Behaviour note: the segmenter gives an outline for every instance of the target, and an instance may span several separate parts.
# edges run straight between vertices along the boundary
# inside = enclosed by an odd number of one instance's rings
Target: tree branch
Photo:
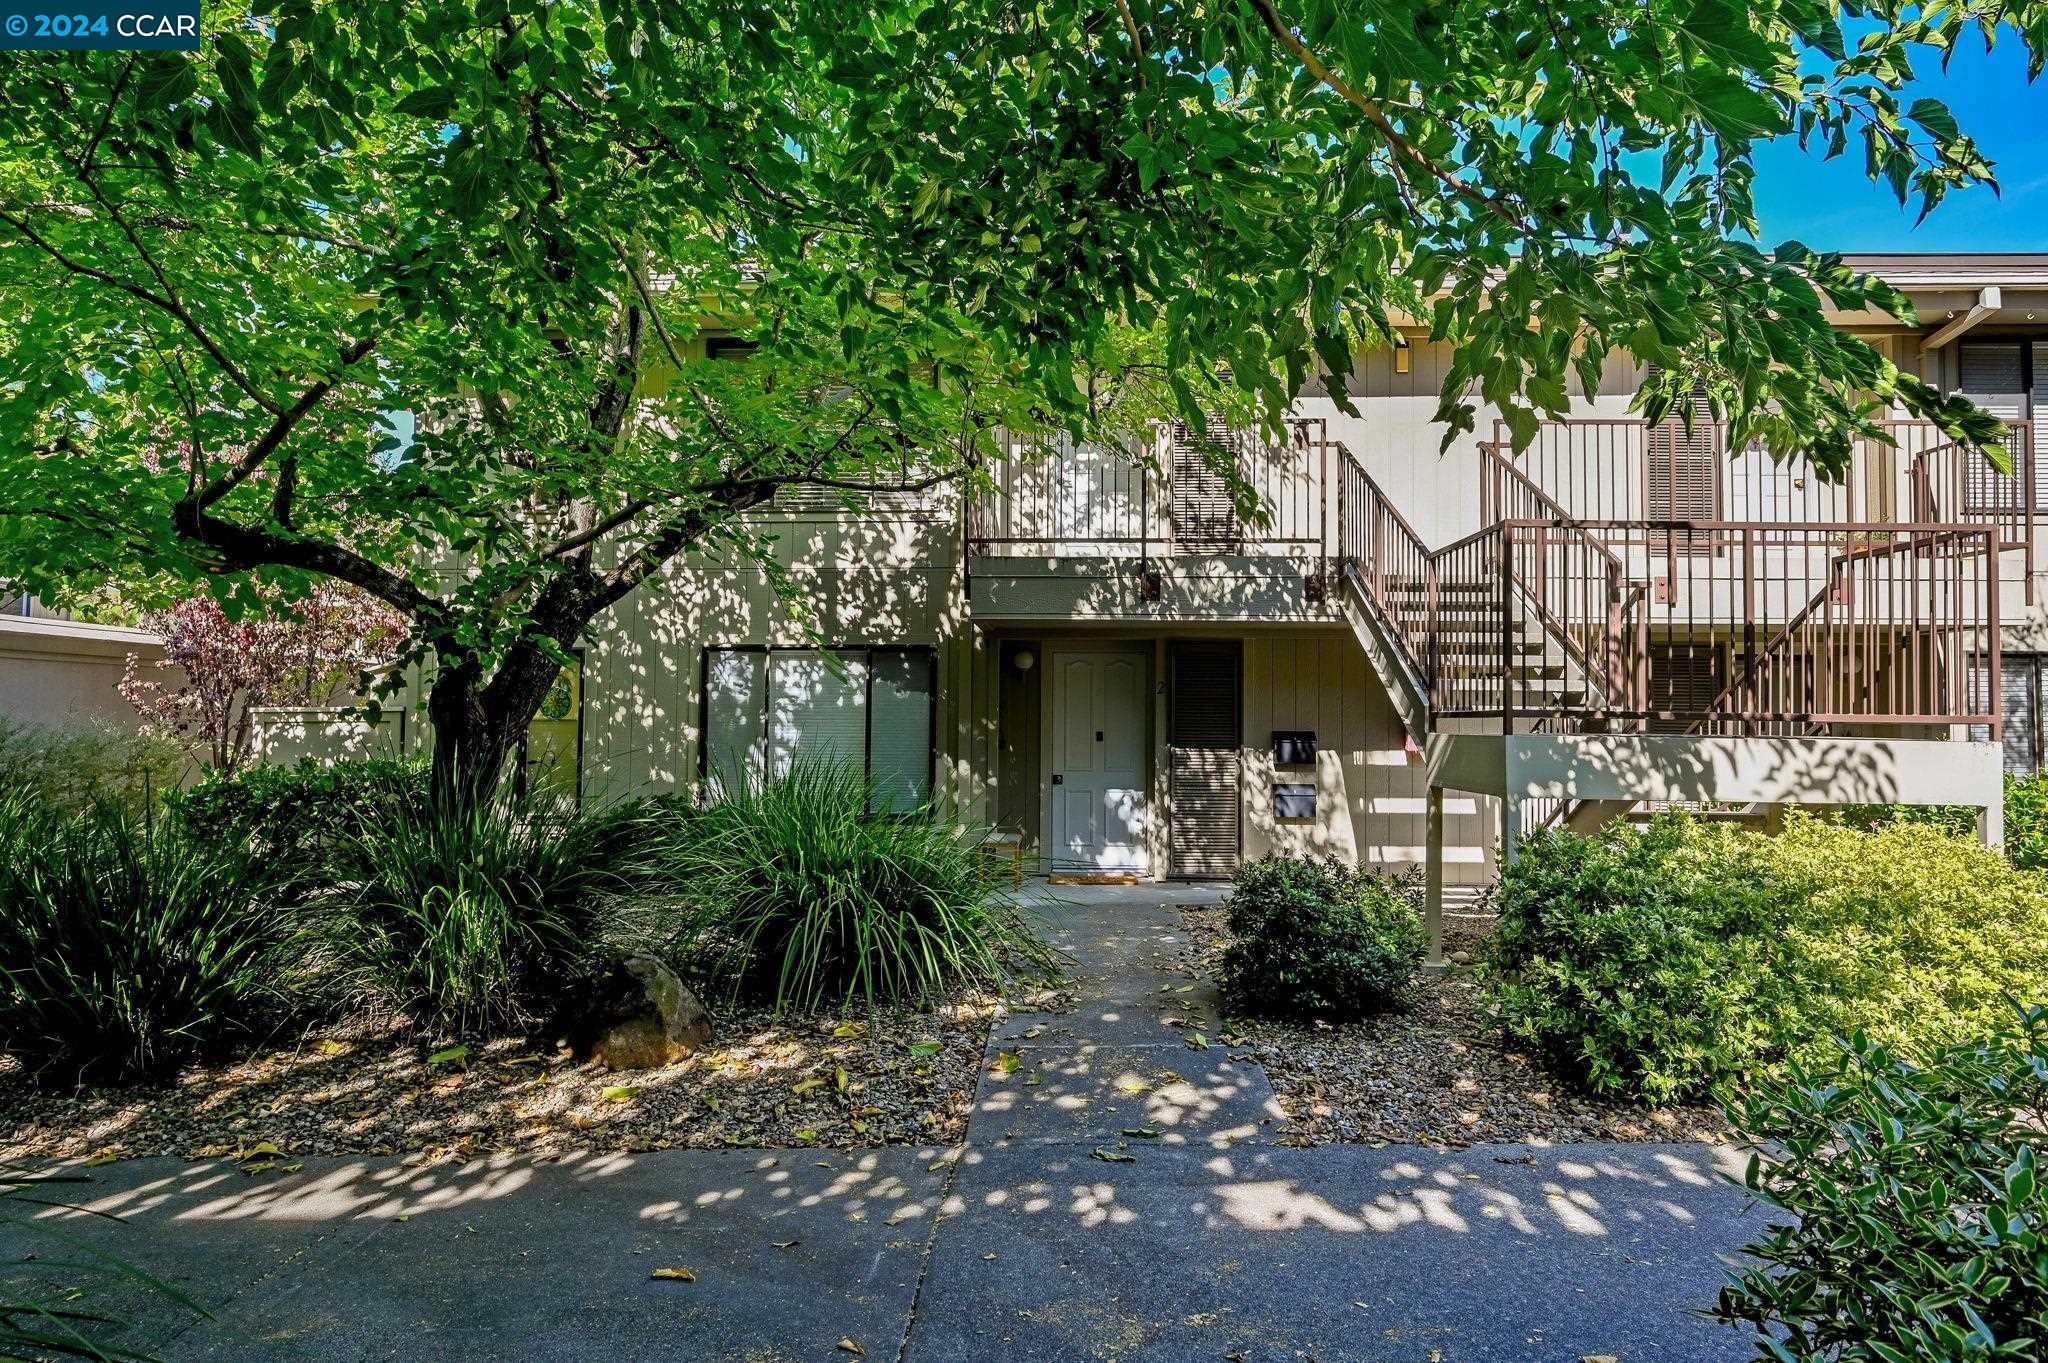
[[[269,566],[294,568],[331,577],[358,587],[414,620],[440,614],[441,603],[400,574],[338,544],[299,538],[244,526],[213,515],[189,501],[173,507],[173,526],[179,534],[214,551],[226,571],[244,571]]]
[[[1523,234],[1531,230],[1508,206],[1464,181],[1421,151],[1395,126],[1380,103],[1352,87],[1302,43],[1268,0],[1249,0],[1271,33],[1318,81],[1357,108],[1397,152],[1449,188],[1456,195],[1484,208]]]
[[[372,332],[343,349],[334,372],[309,386],[290,407],[278,411],[271,425],[230,470],[212,481],[195,500],[199,510],[212,506],[252,476],[284,441],[303,418],[338,384],[348,368],[368,355],[377,343],[377,334]]]

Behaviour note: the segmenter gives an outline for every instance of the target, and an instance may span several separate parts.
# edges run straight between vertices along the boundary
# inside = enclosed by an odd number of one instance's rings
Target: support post
[[[1981,841],[1988,848],[1995,850],[2002,849],[2005,835],[2002,797],[1998,802],[1990,803],[1980,807],[1978,818],[1978,833]]]
[[[1424,922],[1428,943],[1425,969],[1442,969],[1445,965],[1443,952],[1444,936],[1443,912],[1444,902],[1444,805],[1442,788],[1431,783],[1428,789],[1426,804],[1427,816],[1426,891]]]
[[[1503,871],[1517,859],[1520,831],[1520,801],[1510,794],[1504,792],[1500,798],[1500,867]]]

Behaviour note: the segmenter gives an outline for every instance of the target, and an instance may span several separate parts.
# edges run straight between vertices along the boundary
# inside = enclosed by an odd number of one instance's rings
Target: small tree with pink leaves
[[[270,609],[233,619],[211,595],[185,599],[145,622],[164,637],[164,657],[151,665],[130,653],[120,690],[141,716],[145,733],[177,739],[222,775],[232,775],[250,755],[255,707],[285,704],[314,705],[355,693],[363,673],[395,654],[407,633],[402,618],[382,604],[354,592],[320,587],[302,600],[272,603]]]

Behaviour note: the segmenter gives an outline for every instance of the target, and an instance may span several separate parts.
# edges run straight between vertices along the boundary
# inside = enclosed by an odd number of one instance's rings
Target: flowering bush
[[[364,670],[394,652],[406,632],[398,615],[367,597],[333,588],[320,588],[301,600],[274,605],[270,612],[233,617],[212,597],[192,597],[147,620],[164,638],[164,657],[146,671],[139,658],[131,654],[119,690],[142,717],[146,733],[178,739],[200,753],[219,774],[231,775],[249,754],[253,707],[280,704],[317,704],[351,690]]]

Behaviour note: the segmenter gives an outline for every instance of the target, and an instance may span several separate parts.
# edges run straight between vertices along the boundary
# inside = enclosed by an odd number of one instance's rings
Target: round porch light
[[[1018,650],[1014,656],[1013,661],[1015,666],[1020,673],[1027,673],[1035,666],[1036,658],[1034,652],[1029,649]]]

